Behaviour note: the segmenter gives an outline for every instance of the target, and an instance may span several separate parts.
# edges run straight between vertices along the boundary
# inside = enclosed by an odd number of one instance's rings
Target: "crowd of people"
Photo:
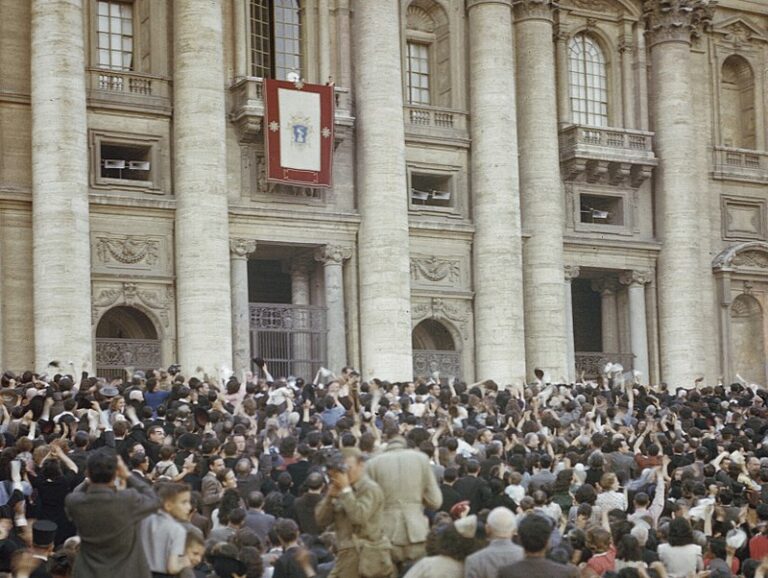
[[[691,388],[641,385],[638,378],[610,365],[598,380],[554,385],[539,371],[535,384],[502,387],[490,380],[472,384],[432,376],[408,382],[364,381],[348,366],[336,376],[322,369],[310,382],[293,376],[273,378],[263,360],[255,359],[255,375],[212,377],[171,365],[167,370],[126,371],[126,378],[109,381],[52,361],[47,374],[5,372],[0,384],[0,577],[142,578],[175,576],[185,578],[398,578],[597,578],[765,578],[768,568],[768,390],[753,384],[691,384]]]

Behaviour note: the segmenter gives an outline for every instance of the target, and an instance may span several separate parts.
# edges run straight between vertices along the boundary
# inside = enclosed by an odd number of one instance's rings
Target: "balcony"
[[[466,113],[450,109],[415,105],[406,105],[404,109],[405,132],[407,137],[412,137],[439,140],[463,140],[469,142],[468,117]]]
[[[618,363],[622,365],[625,372],[632,370],[634,361],[634,355],[630,354],[597,352],[575,352],[576,375],[579,376],[583,375],[585,379],[592,380],[596,379],[603,374],[603,370],[608,363]]]
[[[238,128],[243,142],[255,142],[263,140],[263,136],[261,132],[264,112],[263,85],[263,79],[256,77],[245,77],[237,80],[230,88],[230,104],[229,119]],[[337,127],[349,127],[353,126],[354,119],[351,114],[351,101],[349,88],[335,87],[335,122]],[[344,138],[337,129],[335,136],[337,143]]]
[[[171,84],[169,80],[162,77],[128,71],[121,71],[92,68],[87,70],[88,94],[88,105],[102,106],[107,108],[134,109],[142,110],[151,109],[161,113],[170,115],[172,109],[171,92]]]
[[[617,186],[629,185],[635,189],[651,176],[653,169],[658,163],[653,151],[653,133],[644,131],[625,129],[596,127],[580,125],[570,125],[560,131],[560,158],[564,180],[606,184]]]
[[[718,179],[751,182],[763,184],[768,183],[768,151],[762,151],[720,146],[714,146],[714,157],[713,178]]]

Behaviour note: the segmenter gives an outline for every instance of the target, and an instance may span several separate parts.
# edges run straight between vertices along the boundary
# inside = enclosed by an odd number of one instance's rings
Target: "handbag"
[[[383,537],[375,541],[356,539],[356,547],[358,554],[358,570],[360,578],[389,578],[395,575],[395,567],[392,560],[391,551],[391,543],[387,537]]]

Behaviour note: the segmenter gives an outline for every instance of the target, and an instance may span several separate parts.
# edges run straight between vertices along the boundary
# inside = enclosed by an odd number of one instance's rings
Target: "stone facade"
[[[296,6],[296,53],[262,59],[256,43],[273,23],[268,0],[0,0],[0,367],[44,369],[50,360],[95,363],[95,354],[130,364],[132,351],[212,372],[249,370],[251,356],[263,355],[308,378],[320,365],[361,367],[364,377],[408,378],[416,371],[510,383],[531,377],[537,367],[556,379],[594,373],[605,361],[619,361],[651,380],[691,386],[696,377],[766,381],[768,306],[768,4],[755,0],[569,0],[279,0],[282,7]],[[336,84],[334,186],[328,190],[269,184],[264,175],[263,95],[260,70],[291,61],[305,82]]]

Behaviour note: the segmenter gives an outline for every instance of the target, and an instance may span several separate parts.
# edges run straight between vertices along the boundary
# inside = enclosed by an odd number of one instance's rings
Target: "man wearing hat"
[[[40,561],[38,567],[30,574],[30,578],[49,578],[52,576],[47,569],[49,556],[53,553],[53,549],[54,541],[57,530],[57,526],[54,522],[47,520],[39,520],[34,523],[32,528],[33,538],[31,553],[34,558]]]
[[[382,521],[384,513],[384,492],[365,472],[364,457],[358,448],[342,448],[343,463],[337,467],[329,465],[328,473],[331,483],[324,497],[317,506],[316,517],[319,526],[324,527],[334,524],[336,535],[338,556],[329,578],[356,578],[360,576],[375,576],[379,578],[397,575],[391,557],[389,540],[384,533]],[[366,568],[360,567],[363,562],[370,567]]]

